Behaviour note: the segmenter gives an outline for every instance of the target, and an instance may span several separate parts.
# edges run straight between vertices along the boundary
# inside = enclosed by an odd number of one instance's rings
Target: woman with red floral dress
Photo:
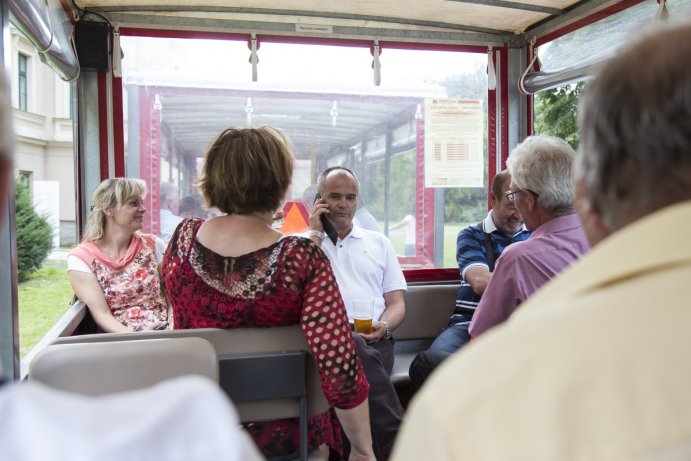
[[[368,395],[369,388],[352,339],[343,303],[328,260],[317,245],[304,237],[286,236],[271,228],[273,213],[280,205],[292,181],[293,156],[286,138],[280,131],[269,127],[244,129],[227,129],[218,136],[208,150],[199,186],[209,207],[215,207],[227,214],[207,219],[184,219],[172,237],[162,263],[162,275],[165,289],[173,307],[176,328],[219,328],[272,327],[300,324],[318,366],[323,390],[334,410],[309,418],[309,449],[330,447],[332,453],[342,454],[341,425],[350,442],[350,460],[374,460],[369,424]],[[246,424],[246,428],[268,459],[285,459],[299,450],[299,430],[296,418],[276,421]]]
[[[86,303],[96,323],[106,332],[136,331],[165,328],[168,322],[169,308],[162,290],[157,266],[165,249],[162,241],[154,235],[141,233],[145,209],[142,203],[146,193],[146,185],[141,179],[113,178],[100,183],[93,195],[93,205],[87,224],[84,239],[68,256],[68,278],[77,297]]]

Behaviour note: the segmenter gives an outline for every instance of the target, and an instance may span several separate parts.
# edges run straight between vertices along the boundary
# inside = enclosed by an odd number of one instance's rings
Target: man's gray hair
[[[580,148],[581,152],[577,167],[577,180],[582,181],[591,206],[601,217],[605,225],[614,231],[650,213],[669,205],[691,199],[691,58],[691,23],[659,30],[654,34],[645,34],[608,62],[586,87],[579,109]]]
[[[575,196],[574,191],[574,163],[576,154],[573,148],[564,140],[553,136],[540,135],[529,137],[513,149],[507,161],[507,166],[512,178],[512,183],[522,190],[528,190],[538,195],[538,203],[549,213],[556,216],[567,214],[573,212]]]
[[[163,203],[170,199],[177,198],[178,194],[178,187],[174,184],[170,182],[162,182],[160,185],[160,203]]]

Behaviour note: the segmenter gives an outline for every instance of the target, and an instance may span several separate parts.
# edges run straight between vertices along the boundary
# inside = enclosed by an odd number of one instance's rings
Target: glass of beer
[[[354,327],[356,333],[370,334],[372,331],[372,325],[374,301],[370,299],[354,299],[352,303],[353,311]]]

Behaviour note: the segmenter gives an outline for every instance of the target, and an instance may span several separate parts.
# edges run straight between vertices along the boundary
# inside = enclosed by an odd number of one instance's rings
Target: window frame
[[[17,87],[18,105],[19,110],[27,112],[28,110],[29,94],[28,90],[29,70],[29,61],[30,57],[20,52],[18,54],[17,73],[18,83]]]

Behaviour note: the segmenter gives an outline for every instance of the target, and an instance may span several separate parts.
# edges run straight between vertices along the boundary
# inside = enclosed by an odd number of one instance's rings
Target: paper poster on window
[[[425,187],[435,188],[452,187],[483,187],[484,166],[483,151],[483,134],[484,130],[482,100],[442,99],[425,99]]]

